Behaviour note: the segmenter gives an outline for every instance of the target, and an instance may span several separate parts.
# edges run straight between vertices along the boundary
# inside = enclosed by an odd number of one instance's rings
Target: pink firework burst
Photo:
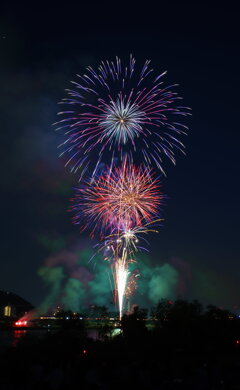
[[[85,184],[78,187],[72,200],[73,204],[71,210],[75,212],[73,222],[81,225],[82,230],[90,226],[93,235],[96,230],[118,233],[128,231],[136,226],[140,227],[158,217],[159,213],[159,208],[162,203],[163,197],[159,187],[160,183],[159,179],[154,177],[152,171],[145,167],[141,166],[137,167],[130,163],[129,164],[126,158],[120,167],[115,166],[108,170],[97,178],[88,180]]]

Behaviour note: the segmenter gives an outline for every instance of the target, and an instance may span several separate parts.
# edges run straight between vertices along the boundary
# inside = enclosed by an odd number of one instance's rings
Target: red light
[[[240,344],[240,340],[236,340],[236,344]]]
[[[15,321],[15,326],[26,326],[27,325],[27,321],[23,321],[19,320],[16,322]]]
[[[83,350],[83,354],[86,354],[88,352],[85,350]]]

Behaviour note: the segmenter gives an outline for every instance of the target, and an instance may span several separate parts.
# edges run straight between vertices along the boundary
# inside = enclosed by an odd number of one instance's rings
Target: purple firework
[[[178,104],[180,97],[171,89],[177,85],[163,87],[162,78],[166,72],[156,76],[150,66],[150,60],[146,61],[141,69],[136,69],[135,60],[131,55],[129,64],[123,66],[120,59],[116,58],[115,62],[103,61],[96,70],[89,66],[84,75],[78,75],[78,81],[73,81],[74,89],[67,89],[68,97],[59,102],[72,108],[58,113],[65,117],[57,123],[57,130],[64,130],[64,141],[59,146],[62,150],[60,156],[67,155],[66,164],[71,166],[71,170],[75,172],[80,168],[82,173],[93,163],[93,176],[102,161],[108,162],[118,155],[122,160],[127,155],[133,161],[139,160],[148,166],[154,163],[163,173],[162,157],[166,155],[175,165],[175,150],[178,149],[184,153],[184,146],[180,140],[182,134],[186,134],[188,127],[176,119],[178,115],[185,116],[189,115],[189,108]]]

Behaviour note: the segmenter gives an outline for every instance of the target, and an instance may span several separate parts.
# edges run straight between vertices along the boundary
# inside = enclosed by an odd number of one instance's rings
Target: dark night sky
[[[2,238],[0,272],[0,289],[14,291],[37,305],[41,302],[46,293],[37,271],[50,254],[50,248],[42,244],[44,236],[53,241],[62,240],[69,246],[80,238],[77,228],[71,224],[70,214],[66,212],[72,187],[77,179],[67,172],[57,157],[57,146],[59,141],[51,125],[56,120],[57,104],[75,73],[80,73],[87,64],[96,65],[102,59],[111,59],[117,55],[126,59],[131,52],[139,62],[151,57],[154,70],[167,71],[166,83],[180,83],[179,92],[184,98],[184,103],[193,108],[193,117],[189,122],[191,130],[185,141],[188,157],[178,154],[177,167],[167,166],[168,175],[164,182],[164,190],[169,198],[164,212],[165,222],[160,235],[151,237],[151,261],[155,264],[171,261],[172,257],[179,258],[182,295],[190,299],[197,298],[206,303],[212,303],[229,307],[240,306],[239,273],[240,269],[239,254],[239,145],[240,141],[239,122],[239,22],[236,10],[230,8],[230,3],[220,6],[219,2],[187,1],[169,1],[167,6],[157,2],[158,6],[146,1],[143,9],[140,4],[135,8],[120,2],[112,2],[111,6],[104,2],[87,4],[79,2],[66,2],[63,7],[57,3],[20,2],[16,3],[10,1],[0,13],[1,93],[1,203],[3,212],[1,219]]]

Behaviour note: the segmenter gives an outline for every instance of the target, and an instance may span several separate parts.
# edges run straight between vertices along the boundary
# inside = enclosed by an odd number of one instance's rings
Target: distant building
[[[31,304],[19,296],[11,292],[8,292],[0,291],[0,318],[8,318],[21,317],[34,308]]]

